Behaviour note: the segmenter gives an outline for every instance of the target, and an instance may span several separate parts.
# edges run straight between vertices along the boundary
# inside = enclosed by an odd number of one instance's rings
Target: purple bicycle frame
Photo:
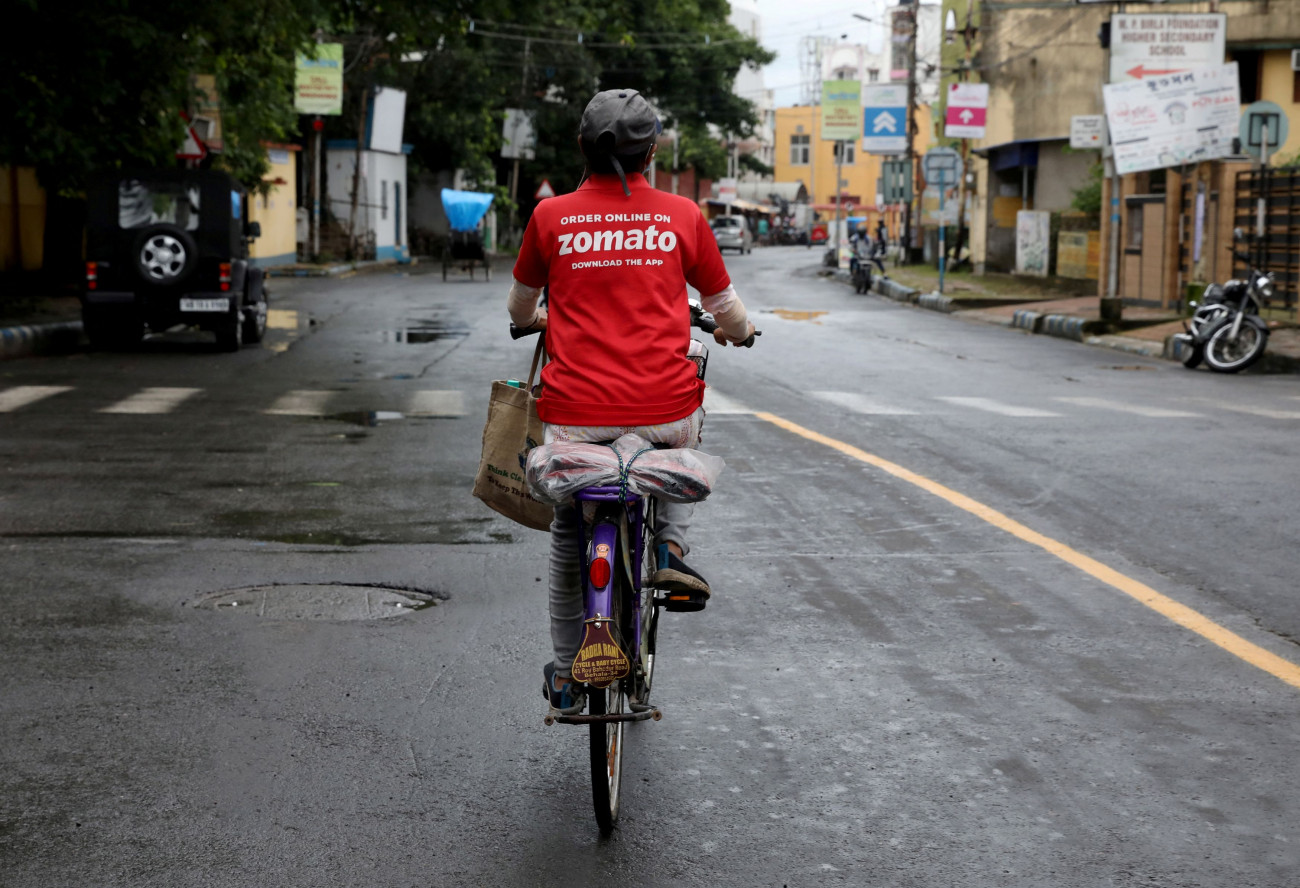
[[[622,494],[618,486],[584,488],[573,496],[577,502],[580,550],[583,554],[584,622],[599,618],[609,620],[612,615],[615,584],[613,576],[607,588],[599,589],[591,586],[589,570],[589,552],[601,544],[608,545],[611,553],[619,552],[618,526],[607,522],[596,523],[591,530],[591,540],[587,539],[586,524],[581,506],[583,502],[606,503],[622,503],[628,514],[631,537],[629,548],[632,556],[633,614],[633,649],[624,653],[635,662],[641,646],[641,622],[639,616],[642,605],[641,584],[643,551],[642,536],[644,513],[639,495],[630,493]]]

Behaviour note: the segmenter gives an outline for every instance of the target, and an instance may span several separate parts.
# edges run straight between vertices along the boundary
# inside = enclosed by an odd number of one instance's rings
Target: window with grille
[[[791,136],[791,163],[795,165],[807,165],[810,161],[810,135],[806,134],[800,135],[796,134]]]

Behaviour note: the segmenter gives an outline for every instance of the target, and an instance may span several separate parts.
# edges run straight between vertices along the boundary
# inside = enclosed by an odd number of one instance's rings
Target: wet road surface
[[[562,885],[618,881],[642,885],[1293,886],[1297,881],[1296,696],[1284,667],[1297,662],[1293,527],[1284,493],[1298,486],[1292,446],[1300,386],[1283,377],[1226,378],[956,320],[867,297],[811,274],[812,252],[783,247],[727,260],[764,334],[754,352],[712,349],[705,446],[729,462],[718,492],[697,511],[693,561],[717,592],[705,613],[663,617],[658,696],[666,717],[630,730],[622,828],[602,842],[591,819],[581,730],[543,727],[538,675],[545,649],[545,535],[513,526],[468,497],[491,378],[526,375],[530,349],[504,334],[504,285],[389,274],[279,285],[268,346],[223,356],[186,333],[157,338],[136,353],[25,360],[0,365],[0,413],[5,471],[0,530],[6,577],[0,597],[0,869],[3,885]],[[939,485],[1111,570],[1122,580],[1109,583],[919,483]],[[1207,621],[1200,635],[1121,590],[1125,580],[1168,597]],[[1282,674],[1220,644],[1223,632],[1281,660]]]

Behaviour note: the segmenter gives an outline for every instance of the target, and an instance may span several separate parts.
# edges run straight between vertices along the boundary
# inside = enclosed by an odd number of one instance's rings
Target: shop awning
[[[1068,141],[1068,137],[1054,137],[1050,138],[1018,140],[991,146],[985,146],[971,149],[971,153],[989,160],[993,170],[998,171],[1022,167],[1036,168],[1038,164],[1039,147],[1042,143]]]
[[[759,212],[767,214],[772,214],[778,212],[776,208],[766,205],[759,204],[743,199],[737,199],[733,201],[724,201],[717,198],[706,198],[701,200],[701,203],[716,207],[727,207],[740,212]]]
[[[856,203],[851,204],[847,202],[842,206],[846,213],[860,214],[865,213],[880,212],[880,208],[874,205],[863,205]],[[813,210],[820,211],[832,212],[836,211],[837,207],[836,203],[819,203],[810,205]]]

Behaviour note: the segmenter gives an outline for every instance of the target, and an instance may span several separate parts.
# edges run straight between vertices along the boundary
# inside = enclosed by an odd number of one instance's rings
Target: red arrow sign
[[[1125,73],[1136,79],[1141,79],[1145,77],[1177,73],[1188,69],[1170,69],[1166,70],[1146,69],[1143,65],[1139,65],[1127,70]]]

